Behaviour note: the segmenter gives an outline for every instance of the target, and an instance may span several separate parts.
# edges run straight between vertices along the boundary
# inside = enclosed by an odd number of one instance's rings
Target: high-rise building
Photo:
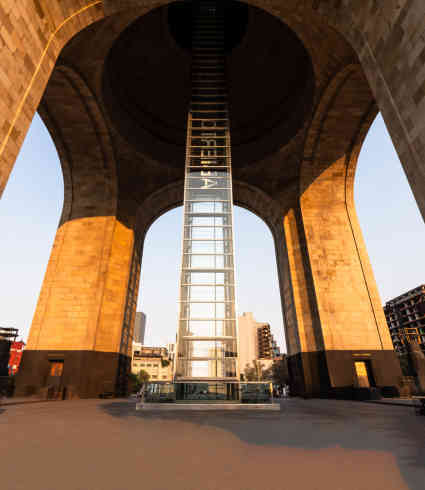
[[[395,349],[399,354],[407,352],[407,347],[410,342],[414,341],[419,344],[423,352],[425,352],[425,285],[421,285],[387,302],[384,307],[384,311],[392,340]]]
[[[269,323],[256,322],[252,312],[245,312],[238,318],[239,338],[239,352],[240,372],[243,372],[247,364],[251,367],[254,360],[261,360],[265,368],[269,367],[272,363],[274,359],[280,355],[279,348],[276,343],[271,332]]]
[[[237,332],[235,306],[235,288],[233,242],[233,204],[229,120],[225,71],[225,45],[222,4],[214,1],[201,1],[193,4],[192,65],[192,94],[187,126],[187,144],[185,174],[183,251],[180,286],[180,308],[175,369],[175,382],[186,384],[179,391],[186,394],[198,388],[192,385],[203,381],[228,398],[237,397],[234,383],[238,383],[237,342]]]
[[[137,344],[142,345],[144,344],[145,331],[146,327],[146,314],[142,312],[136,312],[135,316],[135,320],[133,338],[133,342]]]

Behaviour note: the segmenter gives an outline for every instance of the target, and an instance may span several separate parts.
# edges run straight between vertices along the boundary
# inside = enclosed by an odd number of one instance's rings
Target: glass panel
[[[215,274],[216,278],[216,284],[223,284],[225,283],[225,273],[217,273]],[[228,280],[226,281],[227,283],[228,281]]]
[[[190,289],[190,299],[195,300],[207,300],[214,301],[215,299],[215,290],[214,286],[191,286]]]
[[[214,284],[216,275],[214,272],[190,272],[185,275],[185,277],[186,283],[197,284]]]
[[[185,257],[188,264],[188,267],[198,268],[202,269],[203,268],[216,268],[215,263],[215,256],[213,255],[189,255]]]
[[[215,300],[218,301],[223,300],[224,302],[225,296],[224,292],[225,290],[223,286],[222,286],[216,286],[215,291]]]
[[[187,233],[190,238],[190,234],[193,239],[209,239],[213,240],[216,237],[215,228],[206,228],[198,227],[196,228],[187,228]]]
[[[214,318],[214,303],[191,303],[189,306],[189,317],[192,318]]]
[[[205,202],[203,203],[192,203],[189,208],[190,211],[195,213],[214,213],[215,209],[215,205],[214,202]]]
[[[191,357],[208,357],[213,359],[217,357],[222,357],[222,353],[220,353],[220,344],[213,341],[190,341],[191,347],[190,349],[191,353]]]
[[[222,255],[218,255],[216,256],[215,257],[215,267],[218,268],[224,268],[224,256]]]
[[[188,242],[185,246],[185,252],[199,253],[203,254],[207,253],[211,253],[213,254],[215,253],[216,245],[215,247],[216,242],[214,241],[195,241],[191,242]]]
[[[222,189],[226,189],[230,187],[230,183],[228,178],[222,178],[211,175],[206,175],[203,177],[196,178],[192,177],[187,181],[186,187],[194,190],[196,189],[203,190]],[[215,174],[212,171],[211,174]],[[209,172],[204,172],[207,174]]]
[[[206,216],[194,216],[189,219],[189,223],[191,220],[192,225],[195,226],[214,226],[215,219],[214,217]]]
[[[187,363],[188,370],[190,374],[188,374],[188,376],[195,377],[208,377],[209,373],[210,361],[191,361],[189,365],[189,363]]]
[[[201,321],[189,320],[189,335],[198,336],[200,337],[205,336],[217,336],[216,332],[215,323],[217,322],[211,321]]]
[[[192,241],[187,238],[184,242],[184,253],[205,254],[231,254],[232,250],[231,241],[209,240]]]
[[[187,189],[186,196],[188,200],[211,201],[228,201],[230,198],[230,189],[224,190],[225,189],[220,190],[218,189],[212,190],[198,189],[200,190],[194,189]]]

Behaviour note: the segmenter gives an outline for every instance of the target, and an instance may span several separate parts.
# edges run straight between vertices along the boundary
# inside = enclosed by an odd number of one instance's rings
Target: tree
[[[150,378],[150,374],[146,371],[142,369],[139,371],[138,378],[139,382],[142,384],[149,382]]]
[[[251,366],[247,363],[244,369],[244,377],[246,381],[257,381],[257,373],[254,365],[254,367]]]
[[[274,381],[273,372],[273,366],[271,366],[268,368],[263,370],[262,372],[262,376],[261,380],[264,381]]]
[[[264,369],[264,365],[258,360],[253,360],[251,367],[247,362],[244,371],[244,378],[248,381],[260,381],[267,380],[271,379],[271,373],[269,369]]]
[[[130,390],[132,393],[135,393],[139,391],[141,386],[141,384],[138,377],[139,376],[134,373],[130,372],[128,375],[129,384]]]
[[[273,364],[271,370],[272,368],[272,375],[273,383],[282,387],[289,383],[289,375],[287,365],[286,357],[284,354],[281,359],[276,359]]]

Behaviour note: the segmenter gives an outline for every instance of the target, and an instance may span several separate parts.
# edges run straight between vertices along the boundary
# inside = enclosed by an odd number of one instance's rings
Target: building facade
[[[423,284],[387,302],[384,307],[384,311],[394,348],[397,353],[402,354],[408,352],[408,345],[413,341],[419,344],[422,351],[425,352],[425,286]]]
[[[273,337],[268,323],[257,322],[251,312],[245,312],[238,318],[239,338],[239,352],[240,372],[242,373],[247,365],[252,367],[254,361],[260,361],[265,369],[269,368],[272,364],[274,359],[279,356],[279,349]]]
[[[143,312],[136,312],[135,316],[135,320],[133,336],[133,342],[137,344],[142,345],[144,344],[144,340],[146,327],[146,314]]]
[[[150,381],[172,381],[173,369],[172,363],[169,359],[168,350],[164,347],[143,347],[140,349],[133,352],[131,371],[137,375],[142,370],[146,371],[150,376]]]

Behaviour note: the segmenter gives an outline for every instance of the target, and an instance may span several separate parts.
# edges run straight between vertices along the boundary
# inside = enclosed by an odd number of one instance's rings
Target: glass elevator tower
[[[233,232],[233,210],[230,138],[225,69],[224,15],[220,1],[203,0],[193,3],[192,64],[192,88],[190,108],[188,116],[185,173],[183,250],[180,285],[180,308],[174,376],[179,399],[236,399],[239,376],[237,330],[235,304],[235,286]]]

